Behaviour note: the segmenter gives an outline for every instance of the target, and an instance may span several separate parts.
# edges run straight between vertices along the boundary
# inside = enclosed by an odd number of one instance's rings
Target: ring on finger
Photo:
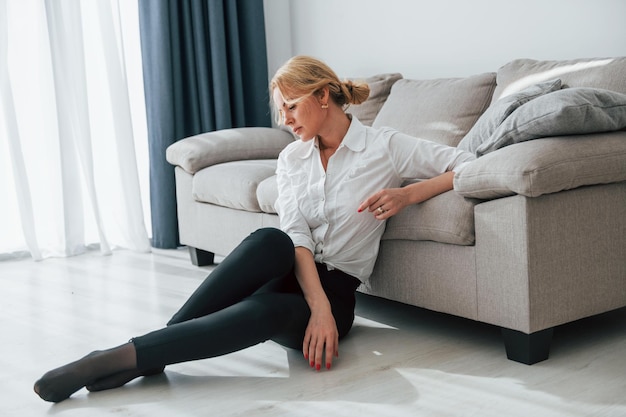
[[[380,208],[379,206],[377,210],[376,210],[378,214],[383,214],[385,211],[382,207],[381,205]]]

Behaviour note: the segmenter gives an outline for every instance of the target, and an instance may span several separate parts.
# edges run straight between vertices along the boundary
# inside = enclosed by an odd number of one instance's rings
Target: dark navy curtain
[[[258,126],[270,126],[267,65],[263,8],[263,0],[139,0],[140,30],[148,129],[150,168],[150,190],[152,225],[152,246],[159,248],[176,248],[179,243],[176,208],[174,169],[165,159],[166,148],[177,140],[204,132],[233,127]]]

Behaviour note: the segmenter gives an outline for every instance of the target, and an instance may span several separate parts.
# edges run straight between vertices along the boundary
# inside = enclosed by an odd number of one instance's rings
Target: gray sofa
[[[529,365],[548,358],[553,328],[562,324],[626,306],[626,132],[623,127],[597,129],[582,116],[582,123],[544,122],[534,136],[489,151],[455,175],[455,189],[419,205],[411,206],[388,221],[374,272],[358,291],[432,310],[452,314],[501,327],[508,358]],[[564,60],[560,61],[513,60],[495,72],[454,79],[406,80],[399,73],[368,77],[372,93],[365,103],[347,109],[367,125],[392,127],[412,135],[475,151],[476,143],[488,141],[506,123],[525,133],[518,116],[538,107],[531,105],[548,93],[517,95],[547,81],[551,89],[582,87],[598,88],[626,94],[626,58]],[[214,262],[213,254],[227,255],[244,237],[258,228],[280,226],[273,205],[277,194],[274,173],[278,153],[295,138],[288,131],[278,128],[241,128],[208,133],[181,140],[167,148],[167,160],[175,166],[180,242],[189,247],[193,263],[200,265]]]

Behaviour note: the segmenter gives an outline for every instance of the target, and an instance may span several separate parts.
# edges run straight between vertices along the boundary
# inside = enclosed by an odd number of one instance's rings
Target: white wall
[[[552,59],[565,59],[595,57],[626,56],[626,0],[269,0],[265,0],[266,26],[270,75],[292,55],[301,54],[313,55],[325,61],[342,77],[353,76],[357,77],[386,72],[401,72],[407,78],[431,78],[464,76],[496,70],[502,65],[515,58]]]

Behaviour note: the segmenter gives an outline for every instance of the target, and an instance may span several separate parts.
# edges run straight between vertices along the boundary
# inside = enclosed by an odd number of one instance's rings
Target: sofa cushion
[[[378,127],[388,126],[410,135],[452,146],[456,146],[476,122],[489,105],[495,85],[495,73],[486,73],[465,78],[461,78],[426,80],[400,80],[395,83],[387,100],[374,121],[373,126]]]
[[[474,153],[479,146],[488,138],[493,134],[493,133],[512,112],[522,105],[533,99],[545,94],[555,91],[561,88],[561,79],[555,79],[536,84],[526,88],[523,90],[499,99],[489,107],[458,145],[459,149]]]
[[[493,95],[493,102],[502,97],[521,90],[533,84],[556,78],[561,78],[563,86],[572,87],[585,87],[606,89],[626,94],[626,57],[618,57],[616,58],[600,58],[552,61],[541,61],[529,59],[520,59],[509,62],[498,70],[497,77],[497,86]]]
[[[265,179],[274,175],[276,168],[276,160],[248,160],[223,163],[205,168],[197,172],[193,177],[192,194],[196,201],[214,204],[230,208],[255,212],[262,211],[257,199],[257,186]]]
[[[388,221],[383,239],[427,240],[460,245],[472,245],[474,241],[474,222],[473,211],[474,205],[477,200],[467,199],[454,192],[448,192],[420,204],[410,206]],[[274,204],[279,194],[275,175],[262,181],[257,188],[257,198],[262,211],[268,213],[277,213]]]
[[[547,138],[539,140],[523,142],[497,150],[473,161],[455,174],[454,189],[463,196],[484,199],[491,199],[517,194],[533,197],[589,185],[626,181],[626,132],[613,132],[570,137]]]
[[[353,81],[363,81],[369,85],[370,89],[370,94],[368,98],[364,103],[357,105],[350,105],[346,111],[356,116],[364,125],[371,126],[373,122],[389,95],[392,87],[395,82],[402,78],[402,74],[397,73],[377,75],[363,79],[353,79]]]
[[[396,239],[418,241],[426,240],[459,245],[471,245],[475,242],[474,221],[474,206],[478,200],[464,198],[452,190],[419,204],[409,206],[388,220],[382,240],[392,240]]]
[[[545,95],[523,105],[509,116],[476,150],[476,155],[480,156],[511,144],[544,137],[612,131],[626,128],[626,94],[619,93],[607,90],[587,88],[568,88]]]
[[[275,203],[278,197],[278,192],[277,179],[275,174],[259,183],[257,190],[257,198],[260,208],[263,212],[268,213],[277,214],[277,210],[275,208]]]
[[[281,129],[257,127],[226,129],[204,133],[186,138],[176,142],[169,146],[166,151],[166,158],[169,163],[182,167],[186,172],[194,174],[198,171],[211,165],[232,161],[277,158],[280,152],[289,144],[294,141],[295,137],[289,128]]]

